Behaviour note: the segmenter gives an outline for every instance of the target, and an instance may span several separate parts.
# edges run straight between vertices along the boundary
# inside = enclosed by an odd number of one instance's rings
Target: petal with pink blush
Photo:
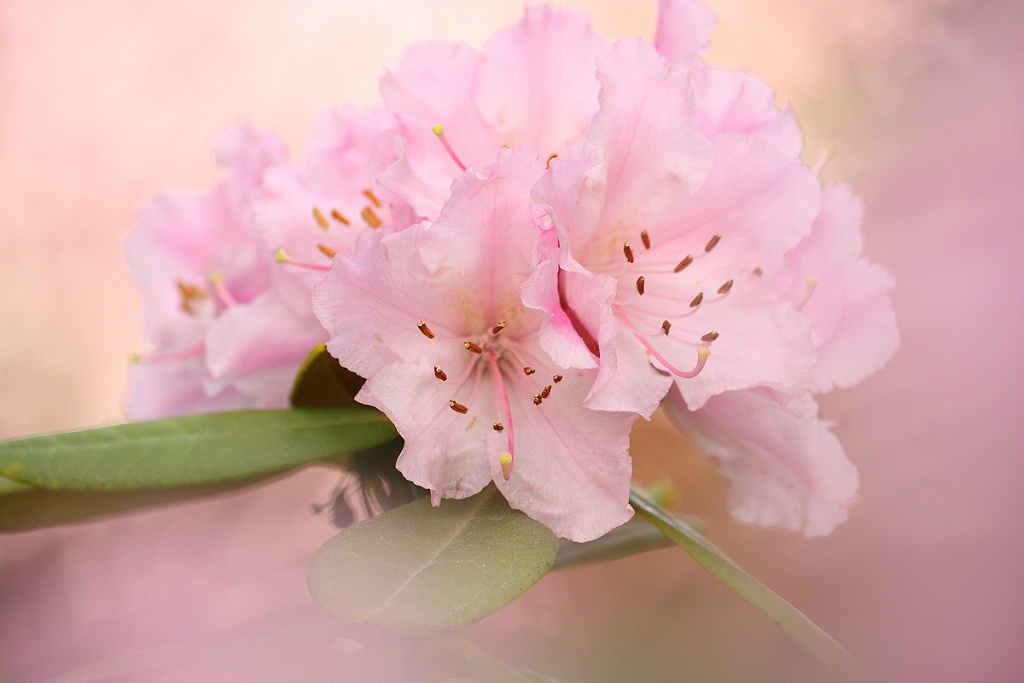
[[[699,55],[708,48],[708,32],[715,24],[714,17],[704,4],[695,0],[660,0],[654,45],[660,53],[673,62],[689,63],[699,59]]]
[[[847,518],[849,508],[855,501],[858,484],[857,470],[847,459],[838,440],[818,416],[816,404],[809,394],[789,396],[762,389],[718,394],[697,412],[688,410],[677,391],[671,392],[665,404],[669,415],[681,429],[686,431],[730,481],[727,505],[732,516],[742,522],[791,530],[799,530],[809,537],[826,535]]]

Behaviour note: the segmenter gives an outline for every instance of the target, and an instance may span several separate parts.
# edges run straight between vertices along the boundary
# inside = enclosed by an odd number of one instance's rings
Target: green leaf
[[[33,487],[8,479],[0,477],[0,497],[15,493],[30,491],[34,490]]]
[[[19,491],[0,496],[0,532],[17,532],[87,520],[101,516],[120,513],[141,508],[163,505],[216,495],[266,481],[266,477],[199,486],[150,490],[96,492],[92,491],[48,491],[23,485]]]
[[[455,630],[487,616],[527,590],[549,570],[557,549],[556,537],[547,527],[512,509],[492,485],[479,494],[464,500],[445,500],[436,509],[424,498],[355,524],[329,540],[315,553],[308,581],[311,594],[329,612],[338,618],[372,623],[406,635],[426,636]]]
[[[698,532],[687,524],[653,503],[633,489],[630,496],[630,502],[638,514],[680,546],[713,575],[780,626],[782,630],[808,652],[824,664],[835,670],[851,673],[860,670],[860,665],[844,648],[801,612],[767,587],[743,570]]]
[[[353,399],[365,382],[363,378],[343,367],[326,349],[325,345],[321,344],[314,348],[300,369],[294,384],[290,397],[290,404],[294,407],[303,407],[340,408],[361,406]]]
[[[645,552],[673,546],[673,542],[657,529],[637,518],[610,531],[600,538],[583,543],[577,543],[564,539],[559,542],[559,548],[552,571],[560,570],[618,559]],[[685,522],[700,529],[704,524],[703,520],[687,517]]]
[[[97,429],[42,436],[0,443],[0,476],[43,490],[122,491],[192,486],[250,478],[285,471],[301,465],[384,443],[397,437],[394,428],[384,415],[372,409],[301,409],[270,411],[249,411],[185,416]]]

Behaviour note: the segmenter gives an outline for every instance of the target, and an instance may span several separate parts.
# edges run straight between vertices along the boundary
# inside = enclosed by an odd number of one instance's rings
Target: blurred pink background
[[[793,104],[806,131],[811,161],[826,147],[835,151],[824,177],[848,181],[865,198],[867,253],[892,271],[903,346],[887,369],[858,388],[829,395],[822,403],[861,474],[861,504],[831,537],[815,540],[735,525],[722,515],[724,482],[662,421],[640,426],[633,441],[639,480],[669,472],[681,492],[678,510],[709,518],[711,538],[739,563],[810,615],[867,665],[869,681],[1016,681],[1024,679],[1024,409],[1024,4],[998,1],[719,0],[709,62],[755,72]],[[480,44],[492,31],[518,18],[521,5],[508,0],[209,2],[1,0],[0,13],[0,438],[120,422],[130,353],[147,349],[139,335],[141,302],[124,264],[121,245],[140,199],[162,188],[203,187],[219,177],[209,149],[214,136],[240,117],[281,132],[300,155],[315,111],[347,101],[373,104],[377,79],[409,43],[427,38]],[[187,680],[327,680],[325,670],[343,678],[345,657],[308,634],[329,628],[305,590],[310,555],[333,531],[308,506],[327,497],[335,481],[323,470],[309,470],[269,486],[237,495],[66,528],[0,537],[0,681],[32,681],[143,649],[188,645],[196,658]],[[815,681],[826,676],[769,621],[726,590],[679,550],[671,550],[550,576],[511,606],[466,631],[465,636],[509,661],[570,680]],[[656,2],[579,1],[559,4],[586,9],[604,36],[653,35]],[[149,673],[117,680],[182,680],[182,673]]]

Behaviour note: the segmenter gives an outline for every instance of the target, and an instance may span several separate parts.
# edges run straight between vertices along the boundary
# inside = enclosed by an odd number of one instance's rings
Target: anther
[[[206,291],[194,285],[178,280],[176,285],[181,295],[181,310],[191,315],[197,315],[197,311],[194,306],[197,302],[208,298],[209,296]]]
[[[337,253],[335,249],[323,244],[317,244],[317,248],[324,254],[329,258],[334,258]]]
[[[628,241],[623,243],[623,251],[627,262],[632,263],[634,262],[634,255],[632,250]]]
[[[525,375],[530,376],[528,375],[533,375],[536,371],[535,369],[529,366],[527,366],[523,368],[523,370]]]
[[[687,255],[684,259],[679,262],[674,269],[674,273],[678,273],[687,268],[693,262],[694,258],[692,255]]]
[[[702,341],[710,343],[716,340],[720,335],[718,331],[713,331],[703,335],[701,338]]]
[[[719,233],[715,233],[708,242],[705,246],[704,250],[706,253],[712,251],[718,244],[722,240],[722,235]]]
[[[717,292],[721,295],[725,295],[730,291],[733,286],[733,281],[734,280],[730,279],[718,288]]]
[[[434,334],[427,325],[425,321],[421,320],[417,324],[418,329],[429,339],[433,339],[435,335]]]
[[[695,308],[700,305],[703,300],[703,292],[700,292],[692,299],[689,305],[691,308]]]
[[[645,290],[645,280],[644,276],[639,276],[636,282],[637,291],[639,295],[643,295]]]
[[[667,319],[662,322],[661,328],[666,336],[667,335],[668,335],[670,331],[671,327],[671,323]]]
[[[437,136],[442,145],[455,163],[463,171],[467,170],[465,164],[461,161],[444,134],[444,127],[440,124],[435,124],[432,129],[433,133]]]
[[[533,400],[534,404],[538,406],[542,404],[543,399],[540,393],[534,395]]]
[[[542,399],[547,399],[550,394],[552,389],[552,385],[546,385],[540,394]]]
[[[505,320],[500,320],[491,330],[492,335],[496,335],[500,332],[505,328],[507,324]]]
[[[508,452],[503,452],[499,458],[499,462],[502,468],[503,477],[507,482],[511,477],[512,472],[513,456]]]
[[[752,272],[755,276],[759,276],[757,277],[763,276],[763,269],[759,267],[756,267]]]
[[[363,189],[362,193],[371,203],[374,207],[379,208],[383,207],[380,201],[373,192],[369,189]]]
[[[471,352],[477,354],[483,354],[483,348],[468,340],[465,340],[463,344],[466,349]]]
[[[313,207],[312,212],[314,218],[320,227],[324,230],[329,230],[330,225],[318,207]]]
[[[351,226],[351,223],[348,218],[347,218],[336,209],[333,209],[330,213],[331,217],[343,224],[347,226]]]
[[[436,378],[442,381],[446,381],[447,377],[446,373],[438,366],[434,364],[434,373]]]
[[[492,429],[497,432],[502,432],[504,429],[504,425],[500,422],[496,422],[492,424]]]
[[[361,212],[361,216],[368,226],[374,229],[379,228],[382,224],[381,220],[373,210],[371,207],[367,206]]]
[[[644,229],[641,233],[641,239],[645,249],[651,249],[651,244],[648,232]]]
[[[558,153],[554,153],[549,156],[546,162],[546,169],[550,170],[550,165],[552,160],[558,157]]]
[[[562,381],[563,377],[561,374],[556,374],[552,376],[552,381],[557,384],[558,383]]]
[[[797,310],[801,310],[807,303],[818,285],[820,280],[817,276],[809,276],[805,278],[806,290],[802,300],[797,307]]]
[[[456,412],[462,414],[468,414],[468,407],[452,399],[449,403],[450,408]]]

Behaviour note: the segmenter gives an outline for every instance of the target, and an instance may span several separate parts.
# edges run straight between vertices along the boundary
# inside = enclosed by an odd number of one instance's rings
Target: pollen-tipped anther
[[[504,429],[504,425],[500,422],[496,422],[492,424],[492,429],[497,432],[502,432]]]
[[[367,206],[361,212],[361,216],[370,228],[376,229],[382,226],[382,221],[379,216],[375,213],[371,207]]]
[[[636,282],[636,288],[639,295],[643,295],[645,290],[645,280],[644,276],[639,276]]]
[[[670,333],[671,326],[671,322],[666,319],[662,322],[661,328],[666,336]]]
[[[718,245],[722,238],[722,235],[719,233],[715,233],[710,239],[705,246],[704,250],[706,253],[711,251]]]
[[[450,408],[454,411],[461,414],[468,414],[468,407],[452,399],[449,403]]]
[[[333,209],[330,213],[331,217],[343,224],[350,227],[351,223],[350,220],[342,214],[336,209]]]
[[[417,324],[418,329],[429,339],[433,339],[435,336],[434,334],[427,325],[425,321],[421,320]]]
[[[623,251],[626,259],[628,263],[634,263],[634,254],[628,241],[623,243]]]
[[[543,398],[540,393],[538,393],[534,395],[533,399],[533,403],[538,406],[542,404],[543,400]]]
[[[329,258],[334,258],[337,253],[335,249],[323,244],[317,244],[317,248],[324,254]]]
[[[523,368],[524,374],[528,376],[534,374],[536,371],[533,367],[527,366]]]
[[[702,335],[701,340],[708,343],[714,342],[720,335],[718,331],[713,331]]]
[[[552,381],[556,384],[562,381],[563,377],[561,374],[556,374],[552,376]]]
[[[651,248],[651,243],[649,235],[646,230],[641,230],[641,240],[646,250]]]
[[[374,207],[378,208],[382,208],[382,203],[370,189],[363,189],[362,193],[371,203]]]
[[[330,225],[323,214],[318,207],[312,207],[312,214],[315,220],[320,227],[324,230],[329,230]]]
[[[552,385],[546,385],[541,392],[540,395],[542,399],[547,399],[550,394],[552,389]]]
[[[447,375],[439,366],[435,365],[433,367],[434,373],[436,378],[442,381],[447,381]]]
[[[688,306],[691,308],[695,308],[701,304],[703,300],[703,292],[699,292],[691,301]]]
[[[730,291],[733,286],[734,281],[731,278],[718,288],[717,293],[721,295],[725,295]]]
[[[492,335],[496,335],[502,331],[506,326],[507,324],[505,320],[500,320],[491,330]]]
[[[475,354],[482,354],[484,350],[480,346],[466,339],[463,343],[465,349]]]
[[[674,273],[678,273],[687,268],[693,262],[694,258],[692,255],[688,255],[678,263],[674,269]]]

